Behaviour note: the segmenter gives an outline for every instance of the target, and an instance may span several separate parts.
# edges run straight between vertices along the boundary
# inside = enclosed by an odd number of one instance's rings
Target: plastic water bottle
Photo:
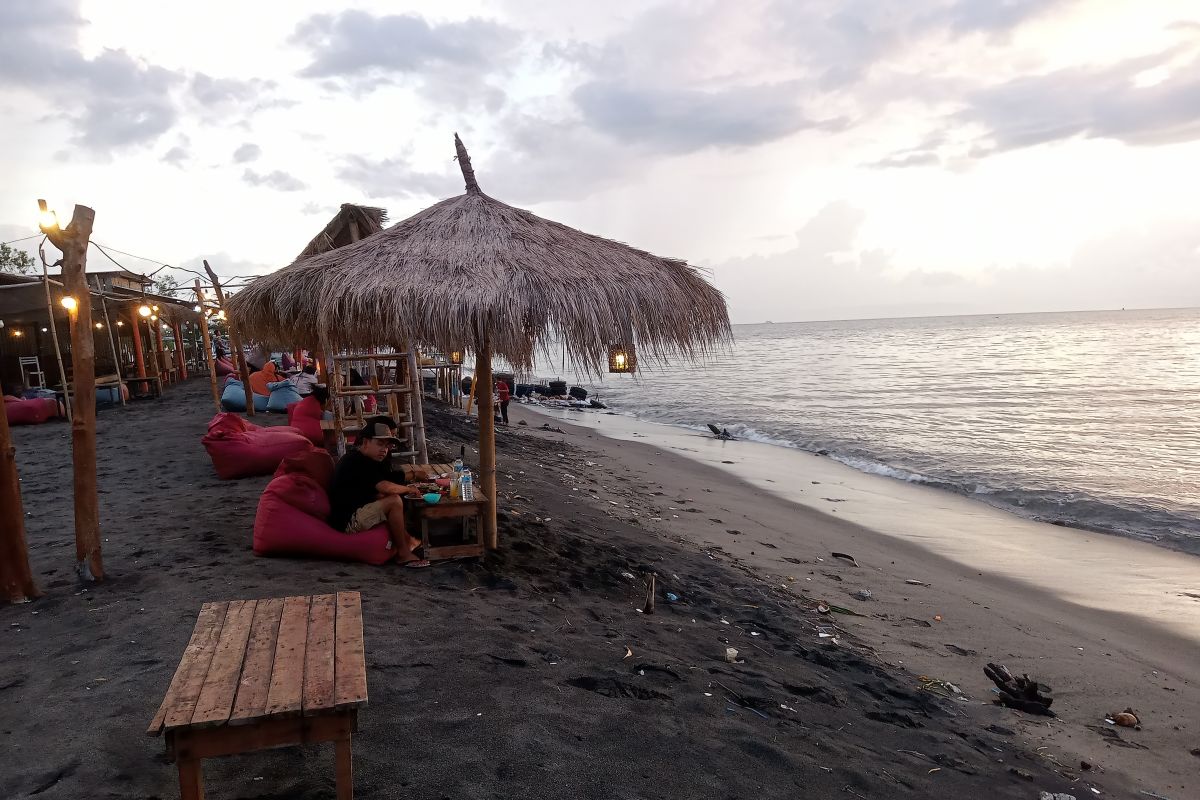
[[[461,475],[461,494],[463,502],[468,502],[473,501],[473,479],[469,469],[463,469]]]

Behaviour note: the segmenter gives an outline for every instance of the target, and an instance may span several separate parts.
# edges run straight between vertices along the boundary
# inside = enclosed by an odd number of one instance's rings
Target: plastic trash
[[[737,663],[739,652],[736,648],[728,647],[725,650],[725,661],[728,663]]]
[[[665,596],[668,601],[673,603],[679,601],[679,596],[672,592],[667,592]]]

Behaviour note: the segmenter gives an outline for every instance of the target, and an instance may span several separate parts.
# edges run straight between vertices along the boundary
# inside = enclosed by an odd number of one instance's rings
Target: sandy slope
[[[738,464],[721,469],[695,461],[700,441],[681,445],[673,433],[658,444],[608,439],[597,434],[597,421],[575,416],[588,427],[578,427],[523,407],[519,415],[535,427],[548,423],[568,431],[565,440],[585,442],[603,473],[627,475],[635,487],[612,511],[618,516],[636,513],[646,527],[719,549],[778,585],[866,613],[845,624],[875,650],[880,662],[955,682],[977,703],[991,703],[992,686],[981,670],[988,661],[1002,662],[1015,672],[1026,672],[1053,686],[1059,719],[1048,720],[988,706],[978,710],[995,724],[1013,731],[1015,740],[1065,765],[1061,771],[1083,776],[1080,761],[1129,776],[1136,787],[1175,799],[1200,795],[1200,758],[1189,751],[1200,747],[1200,643],[1185,634],[1195,629],[1200,603],[1191,617],[1156,624],[1155,609],[1180,602],[1172,585],[1160,586],[1162,599],[1128,598],[1128,604],[1143,613],[1117,613],[1066,600],[1074,582],[1092,580],[1079,563],[1031,551],[1027,580],[993,574],[933,552],[945,531],[931,531],[926,547],[916,537],[892,536],[780,499],[776,488],[749,484],[729,474]],[[787,461],[787,480],[823,496],[882,497],[882,490],[862,488],[892,481],[858,474],[810,454],[794,453]],[[1200,559],[1102,535],[1042,525],[1049,534],[1074,537],[1081,562],[1092,544],[1124,555],[1126,568],[1136,570],[1139,558],[1168,564],[1200,582]],[[1144,730],[1114,729],[1104,723],[1105,714],[1129,706],[1145,720]],[[755,455],[733,447],[724,454],[728,462],[754,461]],[[829,556],[834,550],[855,555],[860,568]],[[1112,606],[1120,606],[1123,584],[1110,584]],[[871,601],[856,601],[850,594],[863,588],[872,591]],[[896,527],[919,528],[921,518],[894,521]],[[971,538],[970,547],[989,548],[986,538]],[[1013,527],[1033,527],[1037,524],[1011,518]],[[919,579],[930,586],[907,585],[906,579]],[[981,507],[979,514],[1009,516]],[[896,503],[894,513],[914,513]],[[936,514],[930,510],[928,525],[936,524]],[[846,514],[845,505],[828,505]]]

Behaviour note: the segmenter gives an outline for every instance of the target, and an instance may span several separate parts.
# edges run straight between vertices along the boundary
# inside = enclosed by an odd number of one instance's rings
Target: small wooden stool
[[[358,709],[368,703],[360,594],[356,591],[325,595],[205,603],[164,700],[146,733],[152,735],[165,734],[168,757],[178,764],[182,800],[203,800],[201,759],[294,745],[335,741],[337,800],[353,800],[351,735],[356,731]]]

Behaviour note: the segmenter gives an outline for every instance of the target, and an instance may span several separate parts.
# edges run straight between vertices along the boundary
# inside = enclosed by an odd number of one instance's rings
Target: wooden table
[[[473,501],[450,500],[446,495],[436,504],[425,503],[419,496],[405,501],[420,527],[424,557],[432,560],[463,557],[481,557],[484,553],[483,530],[483,518],[488,501],[479,488],[475,485]],[[430,543],[429,530],[429,520],[460,519],[462,523],[462,544],[435,547]],[[453,466],[449,464],[407,465],[400,465],[406,483],[429,481],[443,474],[453,472]],[[470,541],[470,522],[474,520],[474,541]]]
[[[164,700],[147,731],[149,735],[165,734],[168,757],[178,764],[182,800],[203,800],[201,759],[287,746],[332,741],[336,744],[337,800],[353,800],[351,735],[357,728],[357,710],[368,703],[360,594],[356,591],[325,595],[205,603]]]

